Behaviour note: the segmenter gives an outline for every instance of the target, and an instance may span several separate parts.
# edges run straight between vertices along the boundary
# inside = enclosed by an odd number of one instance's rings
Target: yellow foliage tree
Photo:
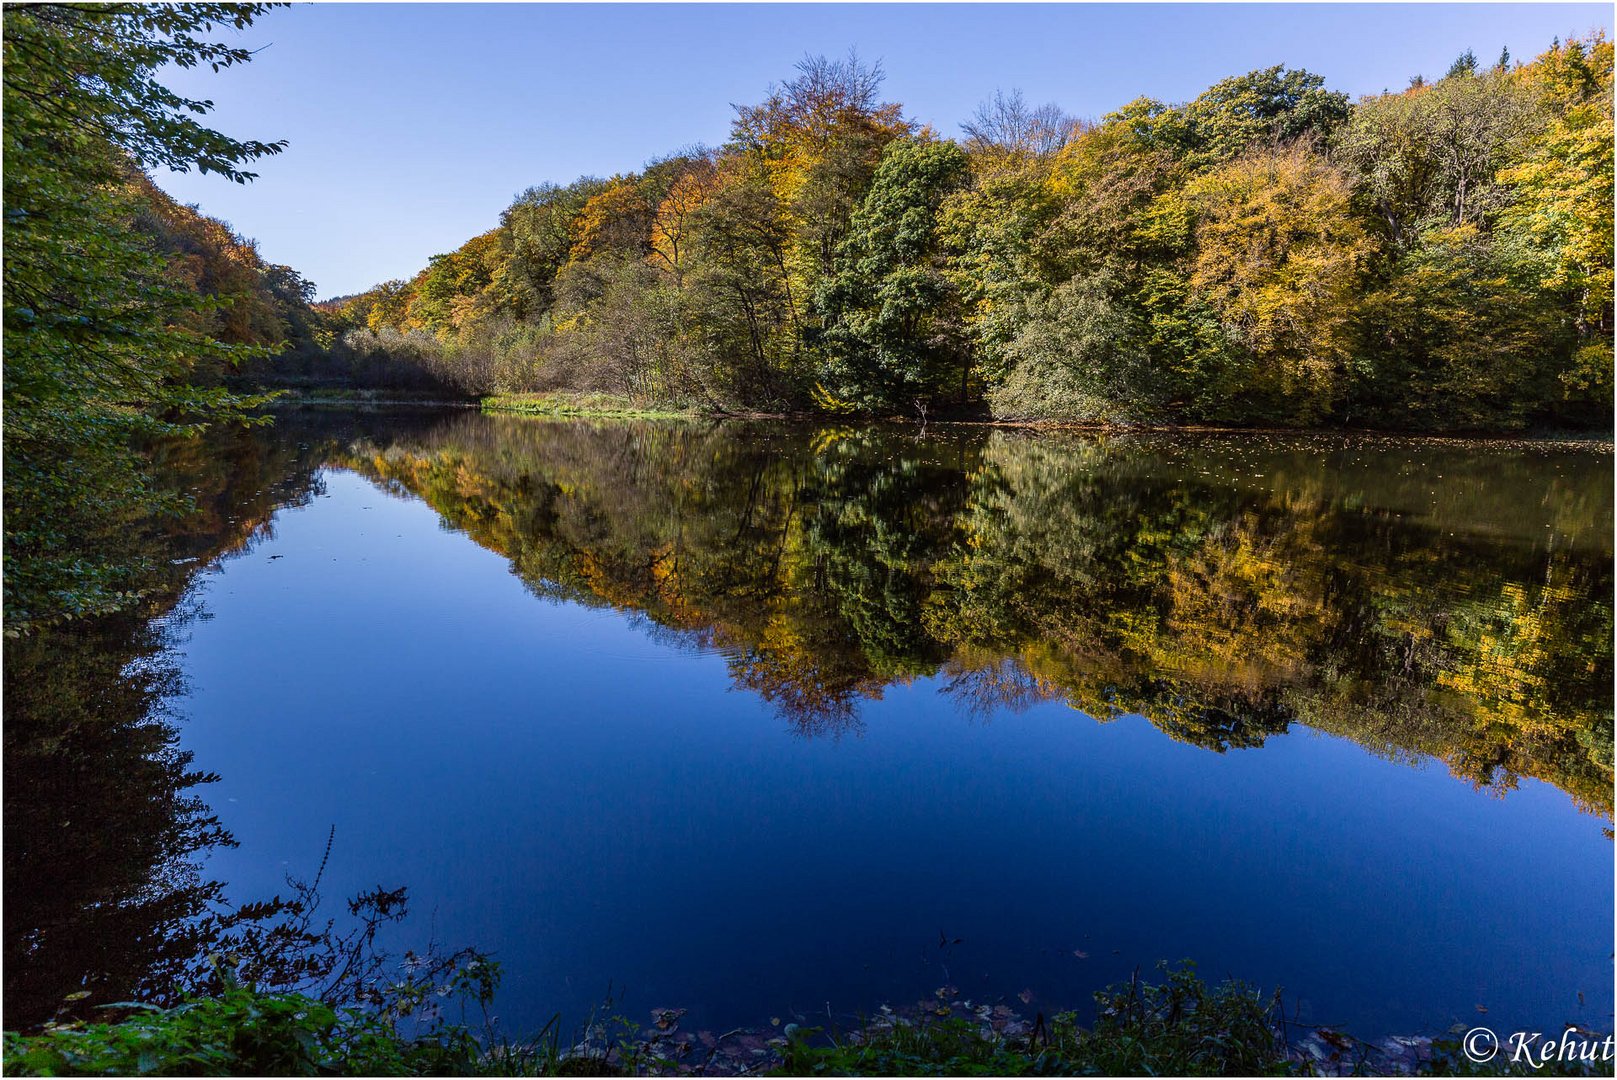
[[[1349,355],[1354,293],[1362,261],[1373,246],[1351,211],[1351,180],[1315,150],[1300,143],[1249,154],[1194,179],[1182,196],[1193,216],[1195,248],[1189,281],[1192,291],[1213,306],[1228,329],[1251,350],[1282,396],[1296,402],[1302,416],[1319,416],[1329,407],[1343,363]]]

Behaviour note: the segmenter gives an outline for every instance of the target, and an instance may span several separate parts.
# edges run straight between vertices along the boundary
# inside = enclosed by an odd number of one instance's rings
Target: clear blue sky
[[[886,67],[886,95],[946,136],[997,88],[1020,88],[1031,102],[1055,101],[1075,115],[1094,118],[1142,94],[1177,103],[1223,77],[1276,63],[1308,68],[1353,96],[1403,87],[1413,74],[1440,75],[1466,47],[1490,63],[1504,45],[1520,60],[1538,54],[1556,37],[1612,28],[1609,4],[1135,5],[641,5],[307,4],[274,11],[240,37],[260,52],[250,65],[223,73],[175,72],[170,85],[216,102],[214,125],[238,137],[289,140],[288,151],[259,165],[260,179],[244,188],[196,174],[157,176],[162,187],[258,240],[264,257],[300,269],[327,296],[355,292],[388,278],[411,276],[431,257],[492,226],[515,193],[535,183],[635,170],[646,160],[691,144],[723,142],[734,103],[755,102],[806,53],[843,54],[851,47]]]

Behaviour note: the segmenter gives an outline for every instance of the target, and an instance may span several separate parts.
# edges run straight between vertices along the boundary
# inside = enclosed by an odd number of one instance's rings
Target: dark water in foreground
[[[1310,1018],[1373,1036],[1487,1018],[1499,1030],[1574,1022],[1609,1031],[1612,1011],[1612,458],[1608,448],[1331,437],[1057,437],[974,431],[554,423],[454,414],[298,414],[174,459],[210,512],[167,553],[196,572],[169,658],[124,636],[54,638],[9,652],[6,841],[7,1025],[91,977],[110,996],[173,961],[170,894],[218,878],[237,901],[284,891],[284,874],[311,874],[336,826],[324,894],[408,883],[416,938],[480,945],[504,961],[500,1016],[515,1031],[582,1015],[609,990],[627,1015],[686,1006],[696,1027],[856,1013],[954,984],[968,997],[1060,1008],[1159,960],[1197,959],[1204,974],[1286,987]],[[214,847],[194,819],[209,810],[240,846]],[[157,763],[164,724],[195,759]],[[64,709],[103,718],[50,728]]]

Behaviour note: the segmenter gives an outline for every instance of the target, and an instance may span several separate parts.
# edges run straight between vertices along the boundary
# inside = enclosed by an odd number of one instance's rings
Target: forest
[[[1612,386],[1613,194],[1612,44],[1599,34],[1560,41],[1529,63],[1462,55],[1441,78],[1353,102],[1312,73],[1277,66],[1226,79],[1180,106],[1140,98],[1093,123],[1001,92],[948,139],[882,97],[880,64],[810,57],[759,103],[737,107],[728,142],[660,157],[635,174],[535,186],[518,195],[494,227],[405,279],[323,303],[296,269],[271,263],[228,225],[171,199],[148,178],[159,168],[211,172],[245,184],[285,143],[235,139],[205,126],[211,103],[178,96],[156,77],[165,66],[231,68],[253,54],[211,38],[250,26],[270,5],[192,4],[174,7],[20,7],[5,14],[6,627],[124,608],[138,598],[140,570],[121,550],[131,526],[186,500],[154,491],[137,446],[221,419],[254,416],[269,389],[371,388],[451,395],[568,391],[692,411],[1176,424],[1311,426],[1455,431],[1610,430]]]
[[[1529,63],[1462,55],[1442,77],[1353,102],[1310,72],[1277,66],[1228,78],[1179,106],[1142,97],[1091,123],[1001,92],[949,139],[882,97],[880,64],[810,57],[758,104],[737,107],[727,143],[658,157],[635,174],[536,185],[517,196],[495,226],[406,279],[318,305],[334,347],[282,369],[309,378],[351,367],[363,382],[452,386],[469,394],[581,390],[712,411],[792,411],[914,417],[989,413],[998,419],[1492,431],[1608,425],[1612,387],[1612,45],[1599,35],[1559,42]]]

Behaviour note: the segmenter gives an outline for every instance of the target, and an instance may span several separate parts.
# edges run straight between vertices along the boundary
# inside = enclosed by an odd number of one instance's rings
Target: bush
[[[1112,299],[1104,278],[1075,278],[1057,287],[1046,299],[1030,304],[1031,316],[1006,350],[1011,366],[1003,381],[986,395],[995,417],[1006,419],[1046,419],[1095,422],[1126,422],[1150,419],[1154,397],[1141,331],[1128,311]]]
[[[31,1037],[9,1032],[5,1035],[5,1070],[12,1075],[321,1075],[438,1075],[467,1072],[481,1054],[477,1042],[463,1027],[441,1027],[421,1038],[401,1038],[385,1015],[333,1008],[301,995],[274,996],[237,988],[215,998],[193,1001],[170,1010],[140,1010],[120,1022],[56,1027]]]

